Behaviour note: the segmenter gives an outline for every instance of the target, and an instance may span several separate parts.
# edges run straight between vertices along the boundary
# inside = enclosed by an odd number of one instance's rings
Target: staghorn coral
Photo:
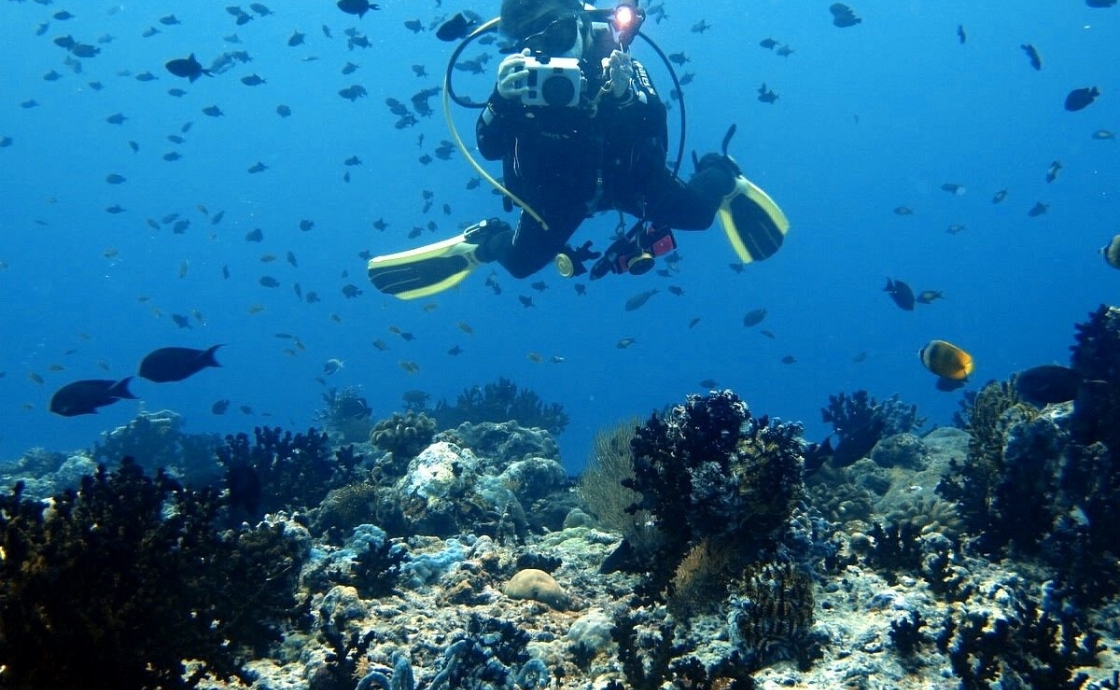
[[[369,433],[369,442],[379,448],[392,454],[391,462],[381,464],[382,468],[391,476],[400,476],[407,468],[408,462],[422,451],[432,442],[436,428],[436,421],[423,413],[408,412],[403,415],[395,413],[389,418],[378,422]]]
[[[545,429],[555,435],[562,433],[570,420],[560,404],[554,403],[546,405],[534,391],[521,389],[507,379],[501,377],[495,382],[481,387],[475,386],[465,389],[459,396],[454,406],[443,400],[439,401],[431,412],[441,430],[454,428],[465,422],[504,422],[514,420],[522,427],[531,428],[537,427]]]
[[[859,389],[850,398],[843,393],[829,397],[829,405],[821,410],[823,421],[832,425],[838,440],[831,462],[835,467],[844,467],[868,455],[878,442],[885,437],[911,432],[923,426],[927,421],[917,415],[917,405],[904,405],[897,395],[881,402],[873,398],[865,391]]]
[[[0,499],[0,656],[4,659],[5,687],[132,687],[191,688],[207,677],[252,683],[252,675],[241,667],[242,654],[250,648],[260,653],[280,637],[276,625],[294,613],[293,591],[308,547],[304,540],[292,537],[282,523],[219,533],[215,525],[221,506],[215,491],[189,491],[161,472],[148,478],[136,462],[127,457],[113,474],[100,467],[96,476],[85,476],[80,489],[57,495],[48,512],[46,503],[22,499],[19,486]],[[197,660],[188,674],[183,659]]]
[[[218,463],[227,470],[231,507],[253,519],[282,509],[295,510],[317,506],[331,490],[359,480],[359,465],[363,457],[354,454],[351,445],[332,452],[327,434],[310,429],[306,435],[282,431],[279,427],[273,429],[257,427],[254,431],[254,443],[250,444],[249,437],[243,433],[226,437],[224,446],[217,448]]]

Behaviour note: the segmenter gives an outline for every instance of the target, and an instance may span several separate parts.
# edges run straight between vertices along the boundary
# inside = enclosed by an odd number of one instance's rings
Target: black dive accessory
[[[573,47],[580,29],[580,13],[574,12],[556,19],[542,30],[528,36],[520,42],[520,46],[529,50],[532,54],[549,56],[562,54],[568,51]]]
[[[627,233],[614,241],[590,270],[590,278],[593,280],[601,278],[609,273],[639,275],[646,273],[654,267],[655,258],[673,251],[677,246],[670,227],[652,224],[640,219]]]
[[[572,107],[579,106],[582,87],[582,76],[578,58],[550,58],[543,55],[539,57],[529,56],[525,57],[525,68],[529,71],[524,84],[528,90],[522,95],[521,100],[525,105],[538,106]]]

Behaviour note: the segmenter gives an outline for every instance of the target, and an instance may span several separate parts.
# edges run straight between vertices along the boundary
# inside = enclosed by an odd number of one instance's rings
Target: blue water
[[[80,449],[142,410],[174,409],[185,416],[189,432],[238,432],[260,424],[306,428],[327,386],[361,386],[378,419],[401,409],[401,392],[416,387],[452,401],[463,388],[504,377],[564,406],[573,421],[560,440],[564,463],[574,471],[585,463],[596,429],[682,400],[709,378],[740,393],[756,413],[805,422],[810,439],[825,435],[819,412],[830,394],[864,389],[881,399],[897,394],[935,423],[948,424],[961,396],[937,392],[915,353],[935,337],[970,350],[977,363],[970,389],[1039,363],[1067,363],[1074,325],[1102,302],[1115,302],[1118,275],[1096,252],[1119,228],[1120,142],[1092,138],[1097,129],[1120,129],[1115,46],[1120,45],[1120,10],[1092,9],[1077,1],[853,3],[859,26],[834,28],[826,2],[664,2],[669,18],[644,29],[667,53],[686,52],[695,80],[685,88],[688,151],[714,151],[731,122],[739,125],[731,151],[751,178],[779,201],[793,223],[786,245],[773,259],[734,273],[734,255],[717,225],[705,233],[677,233],[683,260],[674,276],[609,277],[590,285],[584,297],[549,268],[523,282],[499,273],[500,296],[485,286],[486,266],[454,291],[408,303],[379,295],[368,284],[360,252],[387,253],[448,236],[481,217],[506,216],[488,188],[465,189],[473,173],[460,153],[424,166],[417,159],[451,137],[441,112],[399,131],[385,101],[439,85],[452,45],[404,28],[407,19],[431,22],[468,4],[387,0],[360,21],[327,2],[270,3],[274,13],[238,27],[222,3],[49,3],[6,1],[0,9],[0,136],[12,139],[0,152],[0,300],[3,346],[0,352],[0,459],[13,460],[30,447]],[[94,416],[63,418],[47,412],[51,392],[74,379],[127,377],[147,351],[164,346],[206,347],[219,342],[222,366],[179,383],[132,382],[142,402],[122,401]],[[236,49],[247,51],[254,61],[191,84],[166,72],[164,62],[194,53],[204,65]],[[944,293],[945,299],[904,313],[881,290],[888,276]],[[75,71],[53,39],[67,35],[102,49]],[[491,89],[495,59],[486,76],[455,72],[457,91],[482,99]],[[575,240],[605,245],[616,220],[610,215],[586,222]],[[639,40],[633,50],[666,95],[672,82],[649,47]],[[1103,92],[1094,105],[1074,114],[1062,108],[1069,90],[1096,85]],[[454,122],[472,146],[475,111],[453,108]],[[625,300],[651,287],[661,290],[643,308],[624,312]],[[367,34],[373,48],[347,50],[348,26]],[[769,310],[762,325],[745,330],[741,317],[759,306]],[[795,50],[786,58],[757,45],[768,36]],[[1038,47],[1044,69],[1031,70],[1022,43]],[[358,83],[369,96],[350,103],[337,92]],[[180,235],[161,219],[176,212],[191,225]],[[224,417],[210,414],[211,403],[226,397],[235,403]],[[412,241],[406,234],[431,219],[439,229]],[[755,98],[762,82],[781,96],[773,105]],[[342,371],[324,378],[323,363],[333,357],[346,362]],[[323,297],[316,305],[296,299],[296,284]],[[470,6],[486,17],[497,14],[498,2]],[[1064,166],[1056,182],[1043,179],[1055,159]],[[422,190],[434,192],[433,210],[424,216]],[[1026,211],[1041,200],[1050,212],[1034,219]],[[267,82],[251,88],[239,80],[255,72]],[[286,45],[295,30],[307,34],[304,46]],[[966,185],[962,196],[940,190],[948,182]],[[365,291],[351,300],[340,292],[349,283]],[[714,27],[702,35],[689,30],[702,18]],[[176,327],[171,314],[187,315],[191,329]],[[389,331],[394,326],[417,336],[409,343]],[[680,107],[669,113],[675,146]],[[260,244],[243,239],[255,227],[265,234]],[[209,118],[201,109],[216,104],[225,116]],[[257,283],[266,274],[282,283],[275,289]],[[361,68],[347,77],[339,71],[350,60]],[[418,363],[418,374],[402,371],[401,360]],[[413,64],[426,64],[430,77],[417,78]],[[115,112],[128,117],[120,126],[105,122]],[[182,24],[166,26],[158,20],[173,13]],[[304,350],[275,333],[295,334]]]

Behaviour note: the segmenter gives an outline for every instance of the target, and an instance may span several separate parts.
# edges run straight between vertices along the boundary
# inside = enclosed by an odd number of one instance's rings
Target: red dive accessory
[[[590,270],[590,279],[598,279],[609,273],[639,275],[646,273],[653,267],[655,258],[673,251],[677,246],[670,228],[640,221],[624,236],[617,239],[608,247],[603,256]]]

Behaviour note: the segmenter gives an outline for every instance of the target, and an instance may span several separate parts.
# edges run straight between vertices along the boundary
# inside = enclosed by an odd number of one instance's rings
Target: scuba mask
[[[574,12],[573,13],[554,19],[543,29],[524,38],[520,43],[524,48],[528,48],[533,54],[541,54],[549,56],[560,56],[572,49],[579,34],[581,24],[579,14]]]

